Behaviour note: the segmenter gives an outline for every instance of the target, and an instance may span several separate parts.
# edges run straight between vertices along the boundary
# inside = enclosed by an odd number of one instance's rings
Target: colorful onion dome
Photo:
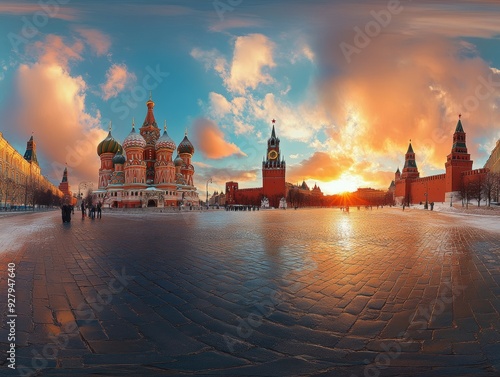
[[[119,143],[112,137],[111,130],[108,133],[107,137],[98,144],[97,148],[97,152],[98,156],[99,156],[104,153],[116,153],[120,148],[121,147]]]
[[[194,154],[194,147],[187,137],[187,132],[186,130],[184,139],[182,140],[177,149],[177,152],[180,154],[185,153],[192,154],[190,155]]]
[[[164,132],[163,134],[157,141],[155,145],[155,149],[157,150],[161,148],[165,148],[173,151],[176,147],[175,143],[170,137],[167,132],[166,121],[165,122],[164,128]]]
[[[146,142],[142,135],[141,135],[135,131],[135,127],[134,124],[131,131],[129,134],[125,139],[123,143],[123,147],[126,151],[126,149],[136,147],[143,148],[146,146]]]
[[[178,155],[177,155],[174,161],[174,163],[176,167],[178,166],[182,166],[184,163],[183,159]]]
[[[126,158],[125,157],[122,153],[122,149],[120,148],[116,153],[112,160],[114,164],[123,164],[126,162]]]

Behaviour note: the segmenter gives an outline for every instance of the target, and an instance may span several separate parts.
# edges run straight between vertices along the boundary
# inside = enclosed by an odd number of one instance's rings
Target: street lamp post
[[[211,183],[212,183],[212,178],[209,178],[206,183],[206,203],[207,209],[209,209],[208,194],[208,184]]]

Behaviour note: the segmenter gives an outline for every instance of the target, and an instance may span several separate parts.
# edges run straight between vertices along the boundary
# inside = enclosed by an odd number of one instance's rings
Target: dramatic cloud
[[[267,71],[268,68],[276,67],[273,58],[273,51],[275,47],[274,43],[265,36],[261,34],[249,34],[251,35],[241,36],[236,38],[234,47],[233,58],[230,64],[217,50],[204,51],[198,48],[193,49],[191,52],[192,57],[204,63],[206,69],[214,69],[221,77],[228,91],[237,94],[245,94],[248,89],[256,89],[259,84],[269,84],[275,81]]]
[[[234,93],[244,94],[247,88],[255,89],[260,84],[271,84],[274,80],[269,74],[265,72],[265,68],[271,68],[275,66],[273,55],[274,43],[270,41],[267,37],[261,34],[250,34],[252,35],[242,36],[237,38],[235,44],[233,60],[231,65],[230,74],[226,81],[228,89]]]
[[[209,95],[209,101],[212,108],[212,113],[216,115],[216,116],[220,118],[230,113],[232,108],[232,104],[222,95],[214,92],[210,92]]]
[[[113,64],[109,69],[106,74],[106,82],[101,85],[101,88],[103,92],[103,99],[108,100],[108,99],[116,97],[119,93],[125,89],[127,85],[136,80],[136,76],[128,71],[126,64]]]
[[[49,35],[42,41],[38,41],[27,47],[28,54],[38,58],[38,63],[49,66],[57,66],[67,70],[69,61],[75,60],[77,61],[82,60],[81,54],[84,48],[84,44],[79,40],[75,41],[71,46],[65,43],[62,37],[54,35]]]
[[[99,128],[99,119],[86,112],[85,99],[86,84],[82,76],[72,76],[69,71],[68,62],[80,59],[81,44],[66,45],[60,37],[50,35],[42,42],[37,42],[31,51],[36,52],[37,63],[20,65],[16,81],[20,100],[14,111],[18,126],[16,130],[22,136],[30,135],[33,131],[39,153],[43,156],[42,165],[42,172],[55,182],[61,180],[64,167],[67,162],[72,190],[76,191],[79,181],[96,181],[99,161],[96,155],[96,146],[106,136],[106,132]]]
[[[103,55],[107,53],[111,45],[111,41],[110,37],[95,29],[87,29],[79,28],[75,30],[85,39],[86,43],[90,45],[93,51],[99,56]]]
[[[289,165],[287,173],[287,181],[292,182],[298,182],[304,180],[308,180],[329,181],[338,179],[354,162],[349,156],[333,156],[324,152],[316,152],[309,158],[301,161],[299,164]]]
[[[419,168],[427,173],[436,168],[443,170],[446,156],[451,149],[452,136],[460,112],[467,136],[468,146],[474,160],[478,158],[477,140],[483,138],[494,139],[496,131],[490,126],[495,122],[493,114],[500,102],[500,77],[487,62],[478,56],[474,46],[461,40],[458,28],[454,29],[448,21],[435,23],[433,27],[428,18],[438,17],[429,13],[405,9],[399,14],[393,15],[390,23],[374,37],[356,37],[355,27],[364,30],[369,21],[374,21],[367,7],[366,11],[363,23],[362,10],[357,9],[358,15],[353,24],[343,24],[344,30],[337,26],[320,41],[317,58],[322,74],[318,82],[323,107],[327,109],[336,126],[328,131],[329,139],[326,143],[334,150],[352,155],[357,160],[364,158],[375,160],[391,157],[395,168],[398,160],[401,164],[410,138],[416,153]],[[348,43],[356,49],[348,53],[342,50],[341,43]],[[472,15],[468,21],[480,28],[476,15]],[[469,26],[465,13],[459,15],[463,25]],[[478,29],[472,32],[478,36],[483,32]],[[489,24],[492,18],[487,16],[485,24]],[[452,14],[445,18],[455,20]],[[382,12],[383,7],[374,11]]]
[[[206,158],[213,159],[219,159],[234,155],[245,156],[245,155],[236,145],[225,140],[224,134],[214,122],[204,118],[200,118],[195,121],[193,125],[194,131],[194,141],[200,151]]]

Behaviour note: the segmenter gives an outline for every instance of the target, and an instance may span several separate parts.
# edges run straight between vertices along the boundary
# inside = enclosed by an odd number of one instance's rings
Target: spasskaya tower
[[[275,120],[273,119],[272,131],[271,136],[268,141],[267,153],[262,163],[263,195],[269,199],[269,204],[277,208],[282,197],[286,197],[286,189],[285,180],[286,164],[284,159],[281,155],[280,146],[280,139],[276,137],[275,126]]]

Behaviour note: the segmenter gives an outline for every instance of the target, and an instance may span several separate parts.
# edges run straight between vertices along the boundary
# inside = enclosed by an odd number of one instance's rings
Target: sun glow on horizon
[[[321,186],[322,192],[327,195],[338,194],[346,192],[352,192],[356,191],[359,187],[363,187],[364,181],[358,176],[352,176],[354,175],[344,173],[339,179],[328,182],[322,183]]]

